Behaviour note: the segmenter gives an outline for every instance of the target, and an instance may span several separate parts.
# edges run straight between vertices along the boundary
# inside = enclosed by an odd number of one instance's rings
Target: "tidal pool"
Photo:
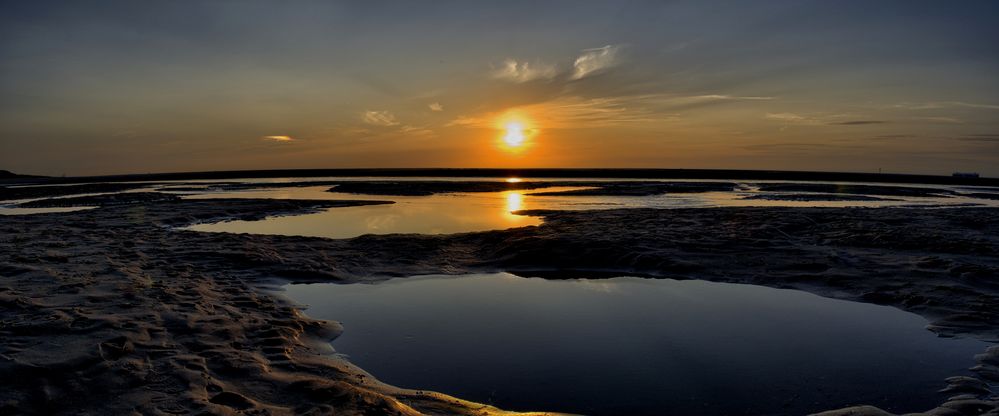
[[[408,196],[374,197],[366,195],[339,194],[313,190],[303,190],[307,192],[324,192],[327,199],[384,200],[396,202],[392,204],[336,208],[312,214],[271,217],[261,221],[233,221],[195,225],[186,228],[198,231],[311,236],[334,238],[348,238],[366,234],[415,233],[426,234],[442,234],[512,228],[540,224],[540,218],[513,214],[517,210],[526,209],[522,191],[463,194],[445,194],[415,197]]]
[[[774,200],[747,198],[787,193],[763,192],[744,182],[734,192],[677,193],[645,196],[594,196],[534,195],[540,192],[548,193],[582,188],[569,186],[499,192],[472,192],[414,196],[371,195],[328,192],[330,186],[243,189],[234,191],[197,191],[185,191],[185,199],[252,198],[395,201],[395,204],[336,208],[308,214],[270,217],[259,221],[244,221],[240,220],[194,225],[186,228],[197,231],[308,236],[335,238],[350,238],[365,234],[412,233],[429,234],[443,234],[505,229],[540,224],[541,218],[512,214],[518,210],[583,210],[621,208],[697,208],[747,206],[800,207],[879,207],[898,206],[955,207],[963,205],[999,205],[999,201],[957,197],[894,197],[885,200],[855,201]]]
[[[298,284],[286,286],[289,298],[308,305],[308,316],[342,322],[345,332],[331,343],[336,351],[384,382],[407,388],[437,391],[510,410],[543,410],[598,415],[637,414],[757,415],[762,414],[796,415],[857,404],[872,404],[893,412],[924,411],[942,402],[945,377],[967,374],[974,356],[989,345],[976,340],[939,338],[925,329],[926,319],[889,307],[830,299],[799,291],[747,285],[624,277],[599,280],[545,280],[502,273],[453,276],[426,276],[395,279],[376,284]]]

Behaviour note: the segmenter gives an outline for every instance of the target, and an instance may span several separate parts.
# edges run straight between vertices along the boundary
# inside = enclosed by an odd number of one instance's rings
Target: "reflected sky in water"
[[[944,378],[967,373],[974,354],[982,352],[988,344],[974,340],[939,338],[924,328],[927,322],[919,316],[888,307],[829,299],[803,292],[737,284],[629,278],[557,281],[522,278],[503,273],[451,277],[418,277],[373,284],[335,284],[287,285],[287,296],[308,305],[308,316],[342,322],[346,332],[331,345],[380,380],[402,387],[434,390],[512,410],[544,410],[596,414],[796,415],[861,403],[872,404],[896,412],[924,411],[945,399],[935,391],[945,387]]]
[[[235,198],[319,199],[324,200],[388,200],[397,202],[395,207],[375,206],[333,209],[321,213],[269,218],[253,222],[239,221],[190,227],[194,230],[316,236],[334,238],[348,238],[364,234],[409,233],[433,234],[480,231],[539,224],[540,220],[512,215],[511,211],[521,209],[584,210],[616,208],[702,208],[736,206],[821,207],[879,207],[902,206],[930,207],[941,206],[999,206],[999,201],[966,197],[886,197],[893,200],[877,201],[787,201],[744,198],[764,194],[754,185],[763,183],[788,181],[753,181],[723,180],[740,184],[734,192],[678,193],[644,196],[539,196],[531,193],[575,189],[582,187],[560,187],[493,193],[461,193],[414,197],[348,194],[327,192],[330,186],[243,189],[235,191],[220,191],[209,186],[221,182],[217,180],[150,182],[150,187],[124,191],[129,192],[159,191],[178,194],[190,199]],[[547,181],[624,182],[631,181],[654,182],[711,182],[703,180],[564,178],[531,179],[511,178],[440,178],[436,177],[384,178],[355,177],[351,178],[283,178],[237,179],[221,181],[227,183],[280,183],[322,181],[500,181]],[[77,210],[83,208],[15,208],[16,204],[31,200],[0,201],[0,216]],[[940,185],[903,184],[902,186],[947,189],[959,192],[995,192],[995,188],[976,188]],[[177,191],[169,190],[177,185],[205,189]],[[887,186],[892,184],[848,183]],[[73,197],[99,194],[79,194],[66,197]]]
[[[319,213],[293,216],[274,217],[261,221],[235,221],[210,224],[200,224],[187,228],[199,231],[218,231],[347,238],[365,234],[413,233],[430,234],[444,234],[520,227],[541,224],[540,218],[513,214],[513,211],[536,208],[530,204],[534,197],[524,195],[527,191],[517,191],[478,193],[442,194],[427,196],[367,196],[324,192],[328,187],[321,188],[287,189],[277,192],[289,198],[385,200],[395,201],[394,204],[329,209]],[[222,195],[244,197],[284,197],[269,191],[227,193]]]
[[[0,207],[0,215],[18,215],[41,214],[48,213],[71,212],[92,209],[95,207],[63,207],[41,208],[22,208]]]
[[[760,195],[759,190],[742,183],[735,192],[679,193],[645,196],[540,196],[532,193],[577,189],[583,187],[559,187],[501,192],[440,194],[428,196],[401,196],[363,195],[328,192],[329,186],[260,189],[225,192],[207,192],[185,196],[192,199],[217,198],[259,198],[396,201],[394,205],[387,205],[335,208],[312,214],[273,217],[258,221],[235,221],[195,225],[187,228],[199,231],[310,236],[333,238],[350,238],[365,234],[411,233],[443,234],[503,229],[541,224],[540,218],[512,214],[511,211],[540,209],[555,210],[585,210],[619,208],[702,208],[736,206],[837,207],[930,206],[938,205],[982,204],[999,206],[999,201],[954,197],[891,197],[891,201],[776,201],[744,198],[750,195]],[[409,178],[409,180],[426,180],[431,178]]]

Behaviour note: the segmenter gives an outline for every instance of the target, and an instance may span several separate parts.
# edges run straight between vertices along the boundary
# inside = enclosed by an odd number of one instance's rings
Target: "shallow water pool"
[[[341,321],[346,331],[331,344],[340,353],[384,382],[402,387],[437,391],[510,410],[542,410],[601,415],[624,414],[690,414],[711,415],[802,414],[857,404],[872,404],[894,412],[924,411],[942,402],[945,377],[967,374],[974,355],[988,346],[976,340],[939,338],[924,328],[927,322],[919,316],[888,307],[825,298],[804,292],[737,284],[631,278],[596,280],[546,280],[501,273],[454,276],[430,276],[396,279],[377,284],[319,284],[287,286],[287,296],[310,306],[305,312],[312,317]]]
[[[751,206],[794,207],[866,207],[911,206],[917,207],[999,205],[999,201],[961,197],[893,197],[882,200],[850,200],[828,201],[755,199],[761,196],[778,196],[786,193],[760,191],[754,187],[754,183],[739,183],[737,190],[730,192],[674,193],[645,196],[597,196],[535,195],[541,192],[547,193],[584,188],[566,186],[499,192],[477,192],[449,193],[421,196],[371,195],[329,192],[330,186],[246,189],[234,191],[213,192],[205,191],[185,195],[190,199],[233,198],[254,198],[395,201],[393,205],[377,205],[337,208],[307,214],[269,217],[259,221],[244,221],[240,220],[194,225],[186,228],[197,231],[308,236],[335,238],[350,238],[365,234],[412,233],[429,234],[444,234],[506,229],[541,224],[541,218],[512,214],[519,210],[583,210],[621,208],[697,208]]]

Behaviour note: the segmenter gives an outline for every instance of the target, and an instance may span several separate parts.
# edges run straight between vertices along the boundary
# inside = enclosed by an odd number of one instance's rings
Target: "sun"
[[[535,139],[539,132],[536,126],[528,116],[521,111],[517,110],[508,110],[495,119],[495,127],[499,132],[498,139],[496,143],[498,147],[512,154],[520,154],[535,146]]]
[[[508,147],[519,147],[523,145],[525,141],[525,134],[523,125],[519,122],[508,122],[505,127],[506,132],[503,138],[503,140]]]

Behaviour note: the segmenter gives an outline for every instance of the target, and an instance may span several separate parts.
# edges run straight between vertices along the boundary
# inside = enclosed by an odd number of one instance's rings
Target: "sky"
[[[607,167],[757,169],[944,174],[960,171],[999,177],[999,4],[993,1],[507,1],[212,1],[2,1],[0,17],[0,169],[29,174],[76,175],[247,169],[391,167]]]

